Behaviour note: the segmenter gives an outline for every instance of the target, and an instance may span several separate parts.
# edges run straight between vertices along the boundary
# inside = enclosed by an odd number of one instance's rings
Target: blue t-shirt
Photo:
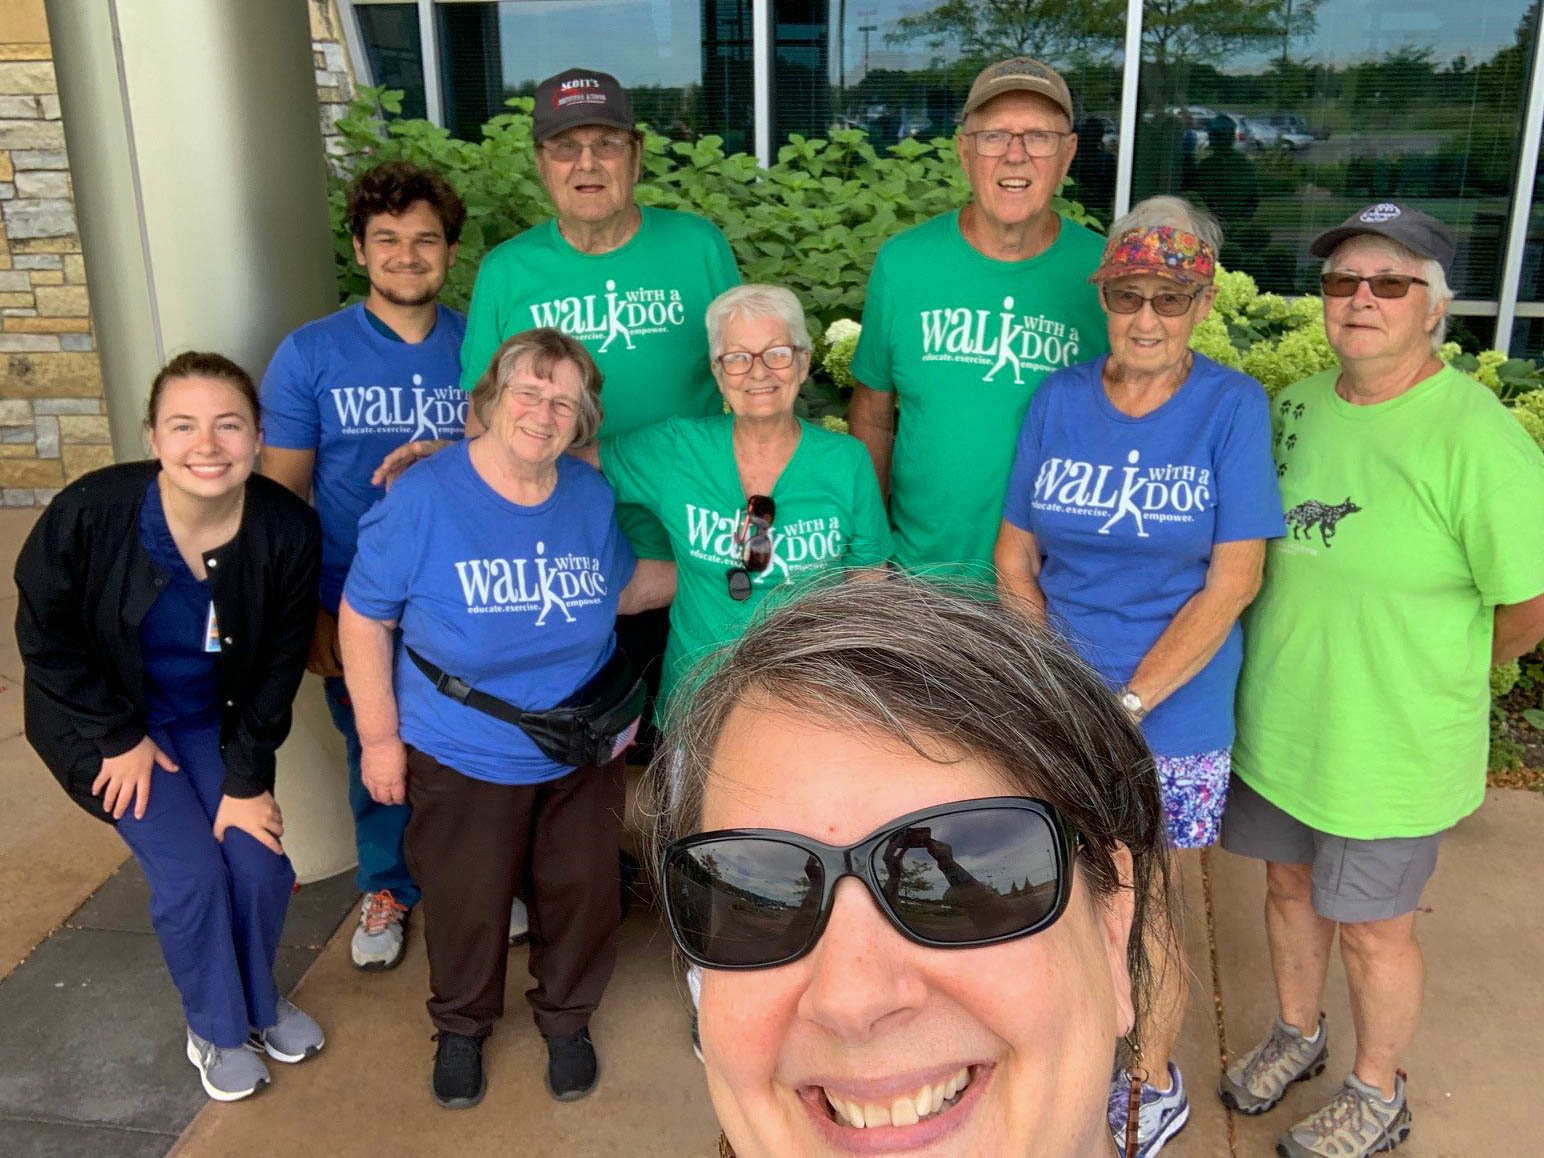
[[[212,712],[218,707],[218,657],[220,645],[209,584],[193,575],[176,545],[166,519],[157,477],[150,480],[140,512],[139,540],[152,560],[166,575],[165,583],[139,627],[140,643],[146,678],[147,726],[160,726]]]
[[[320,595],[323,608],[334,614],[355,549],[359,518],[384,492],[370,485],[370,476],[389,452],[411,439],[460,439],[464,432],[467,397],[459,388],[459,350],[465,330],[463,315],[439,305],[435,326],[422,342],[411,344],[380,334],[361,302],[293,331],[280,345],[268,367],[260,388],[265,442],[277,448],[316,451],[312,492],[323,535]]]
[[[1039,580],[1049,613],[1075,649],[1115,687],[1123,686],[1181,607],[1203,587],[1214,543],[1280,537],[1285,532],[1271,442],[1267,395],[1254,379],[1197,354],[1190,375],[1169,401],[1140,419],[1125,415],[1110,402],[1101,382],[1105,357],[1064,369],[1047,378],[1032,401],[1020,436],[1004,508],[1004,520],[1034,535],[1043,560]],[[1171,758],[1210,751],[1232,744],[1234,694],[1242,656],[1241,628],[1235,622],[1223,646],[1204,668],[1150,712],[1142,726],[1153,753]]]
[[[473,687],[530,711],[555,707],[584,686],[613,654],[618,596],[633,574],[636,558],[616,522],[614,494],[599,473],[570,455],[558,457],[558,480],[550,497],[538,506],[519,506],[499,496],[477,473],[470,460],[470,442],[463,442],[411,468],[360,522],[357,553],[344,590],[349,606],[370,619],[401,622],[394,676],[401,739],[470,777],[498,783],[535,783],[566,775],[573,768],[553,762],[518,728],[443,696],[405,654],[406,646]]]

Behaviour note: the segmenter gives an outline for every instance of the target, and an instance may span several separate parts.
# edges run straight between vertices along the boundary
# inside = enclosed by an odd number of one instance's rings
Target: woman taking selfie
[[[676,947],[703,971],[699,1020],[709,1089],[723,1134],[721,1153],[747,1158],[860,1153],[1105,1158],[1115,1150],[1106,1122],[1107,1091],[1119,1040],[1131,1031],[1148,995],[1147,920],[1167,903],[1162,807],[1152,763],[1137,728],[1094,674],[1053,638],[992,602],[945,592],[914,579],[820,587],[753,624],[682,706],[651,779],[658,819],[656,869]]]
[[[283,821],[273,796],[276,750],[289,731],[291,703],[302,676],[315,612],[321,536],[314,512],[282,486],[252,473],[260,445],[257,393],[247,373],[219,354],[188,352],[175,358],[155,376],[145,419],[154,460],[105,467],[69,485],[46,509],[19,554],[17,636],[25,669],[26,737],[68,793],[91,813],[115,824],[150,882],[150,918],[187,1017],[187,1052],[210,1098],[228,1102],[247,1097],[269,1081],[259,1050],[276,1060],[297,1063],[322,1048],[321,1028],[279,994],[272,969],[295,877],[281,844]]]

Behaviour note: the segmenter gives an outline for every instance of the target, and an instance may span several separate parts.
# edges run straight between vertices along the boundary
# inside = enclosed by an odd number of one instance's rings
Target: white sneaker
[[[409,910],[397,901],[388,889],[366,894],[362,903],[359,926],[354,932],[351,943],[351,956],[353,964],[361,970],[376,971],[391,969],[400,963],[404,951],[405,925]]]

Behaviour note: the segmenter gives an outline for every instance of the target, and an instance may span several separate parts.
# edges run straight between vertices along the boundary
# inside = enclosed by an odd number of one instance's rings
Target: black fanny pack
[[[409,647],[406,654],[442,695],[523,730],[551,760],[574,767],[606,763],[613,757],[625,733],[641,716],[647,700],[647,688],[619,646],[604,666],[584,687],[557,707],[541,711],[526,711],[494,696],[476,690],[461,679],[447,673]]]

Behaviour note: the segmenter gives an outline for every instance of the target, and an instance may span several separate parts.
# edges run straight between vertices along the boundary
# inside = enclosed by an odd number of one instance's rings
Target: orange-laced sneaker
[[[380,971],[395,967],[402,960],[405,937],[405,926],[409,909],[396,900],[389,889],[364,895],[359,924],[351,941],[351,959],[357,968],[368,971]]]

